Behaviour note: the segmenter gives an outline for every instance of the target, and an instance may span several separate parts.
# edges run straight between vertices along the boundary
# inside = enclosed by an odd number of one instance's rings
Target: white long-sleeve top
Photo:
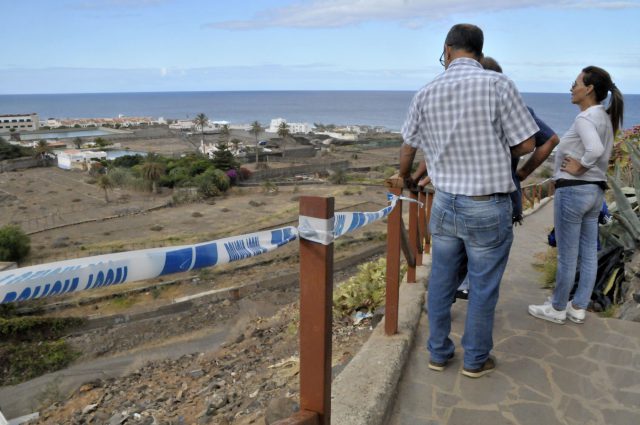
[[[603,105],[596,105],[590,107],[578,114],[572,126],[561,139],[557,149],[555,160],[554,180],[563,179],[593,181],[607,181],[606,176],[608,165],[614,142],[614,136],[610,118]],[[579,160],[584,167],[589,169],[579,177],[560,170],[562,161],[567,155]]]

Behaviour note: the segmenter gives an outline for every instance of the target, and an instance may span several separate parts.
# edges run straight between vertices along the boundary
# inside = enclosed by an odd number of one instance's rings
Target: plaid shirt
[[[455,194],[474,196],[511,192],[516,189],[512,180],[510,147],[520,144],[538,131],[538,127],[531,116],[513,82],[502,74],[484,70],[478,61],[468,58],[460,58],[452,61],[447,70],[423,88],[415,95],[402,131],[404,143],[424,151],[430,176],[436,189]]]

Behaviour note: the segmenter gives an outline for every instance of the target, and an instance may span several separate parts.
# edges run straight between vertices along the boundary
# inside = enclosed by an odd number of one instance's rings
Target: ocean
[[[394,131],[399,131],[405,119],[408,107],[414,93],[410,91],[238,91],[234,92],[167,92],[24,95],[0,95],[0,114],[38,113],[41,119],[52,118],[94,118],[115,117],[119,115],[161,117],[175,119],[193,118],[200,113],[205,113],[211,121],[228,121],[233,124],[245,124],[257,120],[267,126],[273,118],[283,117],[290,122],[305,122],[310,123],[380,125]],[[569,128],[578,112],[578,108],[570,103],[569,92],[561,94],[555,93],[522,93],[526,103],[535,110],[537,115],[560,135]],[[626,95],[624,129],[640,123],[640,95]]]

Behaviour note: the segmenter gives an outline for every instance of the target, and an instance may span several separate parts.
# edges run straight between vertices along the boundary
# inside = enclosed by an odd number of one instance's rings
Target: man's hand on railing
[[[417,184],[420,190],[423,190],[425,186],[429,185],[431,183],[431,179],[429,176],[425,176],[419,180]]]
[[[418,183],[413,177],[409,176],[404,176],[406,177],[403,177],[404,188],[407,189],[412,192],[419,192]]]

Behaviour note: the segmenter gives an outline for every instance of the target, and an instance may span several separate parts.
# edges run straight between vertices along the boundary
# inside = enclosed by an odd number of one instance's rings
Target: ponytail
[[[609,114],[612,124],[614,136],[623,123],[624,103],[623,96],[613,82],[610,89],[611,95],[609,102],[609,106],[606,111]]]
[[[587,86],[592,85],[596,96],[596,101],[600,103],[606,99],[608,93],[611,93],[609,105],[606,111],[610,117],[613,129],[614,136],[622,125],[623,121],[624,105],[623,95],[612,81],[610,74],[603,69],[595,66],[588,66],[581,71],[584,73],[583,83]]]

